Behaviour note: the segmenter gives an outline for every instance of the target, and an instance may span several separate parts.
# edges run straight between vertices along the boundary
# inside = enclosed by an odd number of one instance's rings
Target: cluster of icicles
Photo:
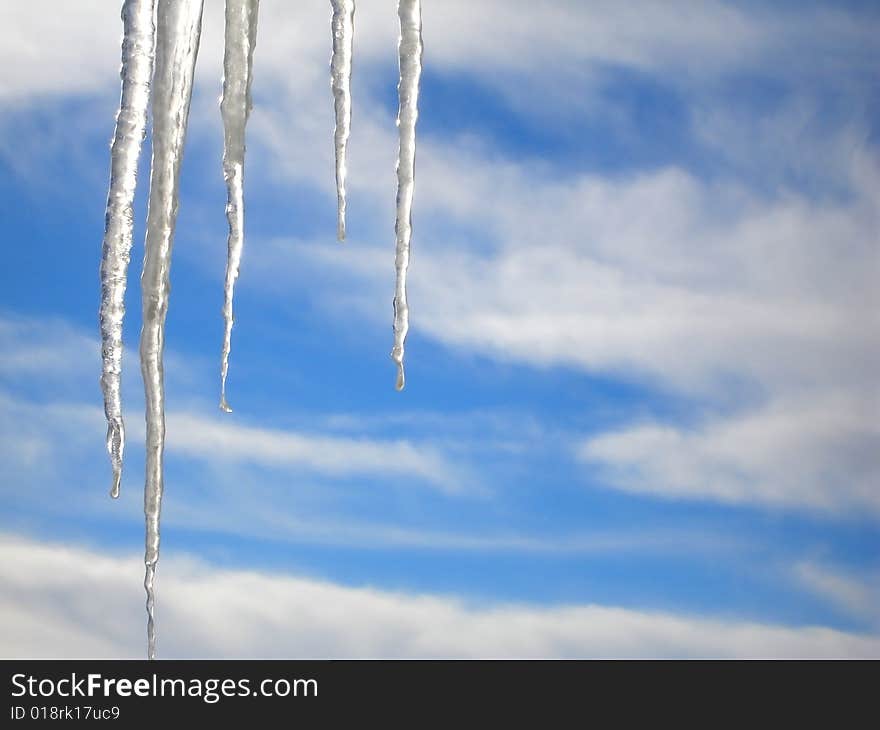
[[[108,425],[107,444],[113,470],[112,497],[119,495],[125,439],[120,394],[124,297],[132,242],[134,198],[138,160],[146,129],[148,104],[152,107],[152,159],[142,284],[143,322],[140,341],[140,358],[146,398],[146,474],[144,504],[146,525],[145,578],[149,659],[155,658],[154,579],[159,553],[159,526],[163,484],[163,459],[165,431],[163,362],[164,328],[168,304],[170,266],[178,202],[178,180],[190,106],[204,0],[125,0],[123,6],[122,93],[111,150],[111,171],[102,254],[100,318],[103,368],[101,382]],[[225,285],[220,407],[227,412],[226,383],[233,317],[233,290],[239,271],[243,242],[243,176],[246,124],[251,108],[251,86],[259,0],[226,0],[224,65],[221,106],[224,135],[223,172],[227,186],[228,252]],[[411,209],[414,179],[415,128],[422,53],[420,0],[399,0],[399,135],[394,314],[394,342],[391,356],[397,366],[397,389],[404,387],[403,355],[408,322],[406,283],[411,233]],[[339,240],[345,239],[346,154],[351,118],[350,88],[355,0],[331,0],[332,34],[331,84],[336,116],[335,142]]]

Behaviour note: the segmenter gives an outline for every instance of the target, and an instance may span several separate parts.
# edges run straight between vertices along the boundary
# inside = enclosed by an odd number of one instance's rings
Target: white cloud
[[[445,457],[443,451],[420,443],[329,436],[324,433],[250,427],[220,422],[229,418],[219,413],[215,420],[195,413],[170,413],[167,449],[170,461],[182,456],[200,463],[180,471],[166,482],[175,507],[163,515],[165,525],[278,542],[380,550],[393,549],[475,553],[601,556],[638,553],[689,554],[695,550],[728,553],[741,547],[735,539],[724,539],[695,530],[577,530],[543,535],[508,525],[480,531],[432,522],[423,526],[390,512],[382,521],[345,513],[345,506],[363,497],[358,478],[408,484],[412,479],[435,487],[442,496],[485,497],[482,481],[468,466]],[[107,495],[109,472],[103,442],[105,422],[99,403],[31,401],[0,390],[0,492],[15,509],[38,510],[41,519],[94,520],[138,530],[142,525],[140,453],[144,426],[139,418],[129,419],[128,460],[120,502],[112,504]],[[34,337],[35,348],[54,360],[57,353]],[[349,486],[334,489],[335,480],[347,476]],[[373,500],[385,499],[385,489],[374,491]]]
[[[620,182],[590,178],[538,185],[521,169],[512,174],[487,168],[474,183],[462,167],[457,189],[486,208],[471,211],[504,241],[490,256],[463,249],[435,253],[430,240],[424,243],[413,271],[414,306],[419,306],[418,325],[444,341],[541,365],[568,364],[595,371],[622,368],[691,387],[730,373],[775,382],[824,379],[830,370],[836,378],[842,369],[868,368],[880,358],[880,342],[870,334],[877,326],[878,299],[868,279],[880,272],[880,257],[871,233],[876,217],[866,200],[855,206],[823,209],[797,199],[766,205],[738,190],[713,189],[678,171],[663,171]],[[850,257],[840,261],[832,241],[840,241]]]
[[[414,327],[457,349],[545,367],[564,365],[653,381],[703,398],[716,406],[694,426],[643,425],[593,439],[582,455],[602,468],[615,487],[651,495],[814,510],[828,514],[880,512],[875,485],[880,482],[877,418],[880,406],[875,374],[880,366],[880,300],[874,282],[879,278],[877,171],[869,159],[856,160],[850,168],[851,194],[844,202],[812,202],[792,193],[767,203],[739,186],[706,184],[679,170],[665,170],[618,181],[587,176],[562,183],[532,177],[522,165],[484,161],[474,166],[445,147],[445,156],[428,142],[426,151],[428,224],[422,223],[411,275]],[[382,294],[388,279],[383,252],[374,246],[341,252],[317,245],[278,243],[256,255],[254,275],[290,285],[286,276],[307,276],[311,266],[332,278],[339,297],[323,304],[337,314],[340,327],[352,310],[381,323],[386,316]],[[431,223],[442,212],[482,225],[485,237],[475,247],[452,246]],[[748,386],[751,402],[737,403],[727,395],[731,381]]]
[[[621,179],[586,176],[558,181],[535,175],[525,164],[502,163],[428,140],[420,153],[420,204],[410,289],[415,329],[457,349],[544,368],[562,365],[651,381],[701,397],[715,407],[694,426],[639,426],[593,440],[588,458],[618,488],[650,495],[809,510],[828,515],[880,513],[875,485],[880,482],[876,373],[880,367],[880,301],[875,283],[880,277],[878,170],[869,155],[857,154],[846,164],[847,196],[842,200],[814,201],[790,191],[768,201],[738,185],[704,182],[673,168]],[[281,292],[319,270],[339,295],[319,302],[337,316],[337,327],[352,326],[351,311],[378,324],[385,321],[390,278],[384,247],[360,245],[341,251],[314,243],[275,242],[250,255],[251,274]],[[456,219],[484,234],[464,247],[442,225]],[[744,385],[751,401],[737,404],[729,392],[743,392]]]
[[[875,571],[865,576],[852,575],[811,560],[807,560],[795,565],[795,576],[798,582],[808,590],[840,607],[843,611],[856,617],[880,623],[880,575]]]
[[[0,314],[0,374],[6,377],[33,377],[37,375],[69,378],[83,375],[84,370],[100,363],[100,347],[96,339],[86,335],[61,319],[47,319],[39,320]]]
[[[877,56],[872,44],[877,28],[876,19],[853,16],[837,8],[799,8],[797,14],[774,8],[746,8],[716,0],[677,0],[659,5],[649,0],[628,3],[558,0],[536,4],[527,0],[489,0],[475,4],[466,0],[446,0],[440,7],[425,6],[426,59],[434,69],[485,71],[485,82],[510,86],[510,72],[531,74],[538,68],[547,79],[582,80],[591,68],[618,65],[641,70],[671,72],[682,82],[727,71],[771,65],[781,74],[829,73],[851,64],[869,70]],[[0,52],[0,65],[18,70],[0,80],[0,96],[13,99],[42,94],[92,91],[112,82],[118,68],[121,27],[117,4],[99,0],[77,0],[76,4],[34,0],[25,4],[6,2],[0,5],[0,24],[9,31]],[[260,11],[259,74],[306,79],[326,75],[329,50],[329,14],[321,3],[265,3]],[[357,8],[356,45],[358,68],[373,64],[393,65],[396,59],[396,18],[393,1],[362,1]],[[207,0],[201,65],[217,86],[222,52],[222,3]],[[858,50],[842,57],[840,47]]]
[[[519,450],[524,439],[536,439],[541,428],[533,422],[520,434],[521,422],[488,411],[452,417],[401,411],[391,415],[337,414],[310,429],[255,427],[218,412],[213,401],[203,409],[169,412],[167,450],[172,461],[182,456],[194,462],[168,485],[175,507],[164,514],[166,524],[266,540],[375,549],[405,549],[497,553],[581,555],[622,554],[645,551],[670,553],[733,548],[731,542],[695,532],[667,531],[610,532],[593,530],[549,535],[518,533],[512,525],[481,532],[440,525],[418,526],[389,514],[383,522],[337,513],[354,495],[361,496],[357,476],[381,483],[383,476],[400,483],[429,484],[445,495],[486,496],[480,474],[470,469],[471,452],[462,456],[461,442],[473,445],[475,429],[480,435],[479,456],[486,458],[486,449]],[[140,464],[144,425],[139,410],[129,405],[127,463],[122,499],[112,505],[106,494],[110,474],[103,443],[105,426],[96,379],[98,342],[60,319],[19,318],[0,316],[0,376],[19,387],[0,391],[0,490],[11,505],[39,509],[42,518],[95,519],[141,527]],[[349,437],[338,433],[365,433],[376,418],[385,426],[390,417],[395,431],[421,429],[418,440]],[[177,377],[188,378],[187,362],[172,352],[166,354]],[[93,401],[71,401],[70,393],[84,391],[86,382],[93,384]],[[135,357],[126,371],[133,380],[139,379]],[[348,477],[349,487],[333,490],[335,480]],[[505,434],[500,443],[493,443],[492,434]],[[332,503],[332,516],[324,511]],[[25,397],[34,388],[39,394]]]
[[[705,183],[680,170],[668,169],[617,180],[587,175],[556,180],[534,175],[527,164],[499,163],[453,146],[424,143],[420,153],[420,203],[410,289],[416,315],[412,326],[440,341],[466,350],[541,366],[572,365],[591,371],[617,370],[653,377],[693,391],[733,376],[753,378],[765,386],[810,386],[843,380],[862,386],[880,363],[879,296],[871,284],[880,274],[880,253],[874,233],[879,222],[873,192],[880,175],[871,164],[852,172],[855,198],[843,203],[815,203],[791,193],[769,203],[740,186]],[[361,246],[341,251],[318,245],[283,242],[251,252],[255,274],[282,289],[309,264],[344,282],[335,298],[319,302],[339,313],[357,311],[382,322],[385,318],[389,271],[383,246]],[[457,245],[440,226],[451,219],[483,232],[467,245]]]
[[[392,509],[381,519],[346,511],[347,506],[361,502],[365,491],[358,478],[368,477],[374,505],[389,497],[382,485],[383,477],[408,486],[412,478],[436,487],[441,497],[483,496],[481,483],[459,464],[453,466],[429,447],[423,456],[418,446],[376,440],[352,441],[289,431],[218,425],[192,415],[171,414],[167,446],[170,461],[181,455],[200,462],[196,468],[176,469],[174,477],[166,477],[167,496],[174,508],[164,510],[163,524],[176,528],[282,543],[379,550],[407,550],[494,554],[520,554],[583,557],[643,553],[674,555],[698,551],[725,554],[742,549],[737,540],[695,530],[618,530],[588,529],[544,534],[507,525],[482,530],[431,520],[426,523]],[[109,471],[103,444],[104,421],[100,406],[71,403],[39,403],[12,397],[0,391],[0,492],[8,505],[31,515],[36,508],[40,522],[94,520],[135,532],[142,529],[142,492],[139,450],[143,435],[140,420],[133,421],[129,435],[129,459],[119,503],[108,499]],[[336,479],[350,477],[345,487],[335,487]],[[388,454],[398,457],[398,463],[389,463]]]
[[[472,605],[448,597],[390,592],[367,587],[349,587],[323,581],[247,571],[223,570],[171,555],[160,565],[157,589],[160,655],[166,657],[638,657],[880,657],[880,638],[815,626],[791,627],[732,619],[718,619],[590,604],[549,607],[519,604]],[[79,547],[44,545],[8,536],[0,541],[0,620],[6,629],[0,651],[5,657],[143,656],[143,597],[139,586],[143,563],[136,557],[114,557]]]
[[[625,491],[673,499],[693,498],[714,500],[732,504],[750,503],[775,507],[816,510],[821,513],[880,516],[880,456],[880,436],[875,407],[864,401],[844,396],[803,403],[775,403],[766,408],[691,428],[656,425],[640,425],[614,433],[601,434],[584,442],[577,453],[584,462],[594,465],[609,484]]]
[[[95,91],[119,73],[121,23],[118,3],[101,0],[78,0],[74,3],[60,3],[54,0],[38,0],[26,3],[5,0],[0,5],[0,27],[5,28],[5,40],[0,46],[0,67],[14,72],[4,73],[0,83],[0,98],[8,102],[51,94],[72,94]]]
[[[615,466],[630,475],[615,482],[643,492],[839,512],[876,507],[877,460],[872,458],[878,400],[876,373],[880,365],[880,290],[874,285],[880,276],[880,173],[873,150],[851,129],[836,130],[828,139],[800,130],[798,147],[785,143],[787,110],[768,127],[762,160],[773,147],[781,161],[803,165],[818,178],[833,165],[834,194],[802,192],[781,186],[771,195],[726,179],[707,181],[676,167],[613,177],[590,174],[556,176],[530,161],[503,161],[472,140],[420,142],[418,206],[410,291],[415,329],[459,350],[542,367],[572,366],[586,371],[647,380],[705,398],[717,412],[698,429],[661,428],[650,436],[684,438],[689,446],[706,430],[710,441],[731,432],[739,439],[721,460],[706,455],[677,457],[691,465],[684,475],[660,468],[669,457],[650,457],[646,451],[666,448],[639,430],[643,453],[627,462],[625,448],[618,449]],[[361,245],[342,251],[310,242],[277,241],[251,256],[252,275],[283,290],[319,269],[339,295],[319,300],[345,326],[352,310],[377,323],[385,321],[390,278],[385,246]],[[391,154],[392,136],[367,119],[368,148]],[[763,431],[773,434],[777,450],[749,453]],[[750,403],[735,403],[729,392],[749,392]],[[370,158],[372,185],[383,162]],[[282,158],[287,143],[270,134]],[[815,404],[832,404],[833,418]]]
[[[59,388],[68,393],[72,390],[91,393],[100,398],[99,381],[101,365],[101,349],[96,316],[94,329],[90,331],[73,325],[62,317],[27,316],[4,310],[0,315],[0,375],[9,382],[41,386],[47,390]],[[166,381],[170,387],[191,388],[196,370],[203,365],[192,355],[184,357],[173,351],[165,351]],[[124,351],[123,392],[126,400],[142,397],[142,385],[138,365],[137,347]]]
[[[172,451],[220,463],[238,462],[268,466],[300,466],[317,473],[332,476],[342,476],[354,474],[376,474],[413,476],[453,493],[466,490],[467,486],[461,483],[465,478],[436,449],[426,445],[418,445],[404,439],[384,441],[364,438],[351,438],[256,427],[230,423],[225,423],[193,414],[171,412],[168,417],[168,435],[167,448]]]
[[[288,430],[253,427],[183,412],[169,412],[166,450],[215,465],[243,464],[288,470],[295,469],[331,478],[355,475],[373,475],[414,478],[451,494],[479,491],[479,487],[463,468],[454,467],[438,449],[401,439],[389,440],[354,438]],[[0,404],[5,414],[0,431],[4,436],[0,454],[5,455],[4,473],[11,474],[54,467],[72,454],[97,456],[95,445],[103,445],[104,421],[100,406],[74,402],[41,403],[10,396],[0,389]],[[127,434],[130,450],[144,438],[141,419],[131,418]]]

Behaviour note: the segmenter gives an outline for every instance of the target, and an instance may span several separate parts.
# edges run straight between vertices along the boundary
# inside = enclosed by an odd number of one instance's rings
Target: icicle
[[[415,153],[415,129],[418,113],[417,107],[422,56],[421,21],[420,0],[398,0],[398,12],[400,28],[399,45],[400,80],[398,85],[399,107],[397,122],[399,129],[399,148],[397,166],[398,188],[397,192],[396,243],[396,288],[394,300],[394,344],[391,355],[398,368],[396,388],[401,391],[405,385],[404,364],[404,344],[408,329],[409,314],[406,291],[406,278],[410,255],[411,225],[411,214],[414,179]]]
[[[346,167],[346,154],[351,122],[351,105],[350,82],[351,78],[355,4],[355,0],[331,0],[332,12],[332,20],[333,50],[331,60],[331,87],[334,98],[335,118],[334,146],[335,152],[337,200],[338,200],[337,235],[340,241],[345,240],[346,193],[345,189]]]
[[[223,165],[228,197],[226,211],[229,226],[228,247],[223,314],[225,323],[221,370],[221,392],[220,409],[231,413],[226,397],[226,384],[233,323],[233,298],[235,282],[238,276],[244,239],[243,171],[245,151],[245,127],[252,107],[251,92],[253,59],[256,37],[259,0],[226,0],[226,17],[223,88],[221,108],[225,139]]]
[[[121,71],[122,89],[114,137],[111,148],[111,170],[100,271],[101,285],[100,325],[102,340],[102,372],[101,381],[106,419],[108,423],[107,442],[113,473],[111,496],[117,499],[120,487],[125,437],[121,407],[120,384],[122,361],[122,331],[127,273],[132,243],[133,219],[132,206],[135,192],[138,161],[145,132],[150,83],[153,69],[155,0],[126,0],[121,12],[124,29]]]
[[[144,501],[146,529],[145,552],[148,631],[148,658],[155,658],[154,592],[153,583],[159,552],[159,526],[163,484],[163,462],[165,427],[163,358],[165,321],[170,287],[169,273],[178,202],[178,180],[191,99],[193,76],[200,35],[203,0],[159,0],[155,70],[153,85],[153,149],[144,264],[142,276],[143,322],[140,343],[141,367],[145,385],[146,407],[146,479]]]

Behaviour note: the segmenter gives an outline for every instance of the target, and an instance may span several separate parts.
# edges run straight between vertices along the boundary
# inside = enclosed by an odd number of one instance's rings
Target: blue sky
[[[161,656],[880,656],[880,395],[877,388],[880,245],[878,10],[871,3],[557,2],[424,2],[425,69],[420,105],[406,390],[397,394],[390,360],[396,91],[396,15],[393,1],[357,3],[347,243],[336,244],[327,3],[262,2],[246,167],[246,237],[228,386],[233,415],[217,410],[226,237],[218,107],[223,3],[208,0],[181,189],[167,330],[168,442],[158,614]],[[98,269],[112,125],[118,99],[119,21],[114,2],[0,4],[0,63],[17,71],[0,80],[0,207],[5,262],[0,300],[1,617],[13,630],[0,649],[4,655],[142,655],[143,395],[136,355],[150,144],[142,156],[125,326],[124,405],[129,435],[121,499],[112,503],[98,377]]]

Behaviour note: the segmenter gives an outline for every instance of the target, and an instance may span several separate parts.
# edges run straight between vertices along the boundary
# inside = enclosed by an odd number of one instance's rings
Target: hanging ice
[[[422,59],[421,16],[420,0],[398,0],[398,12],[400,29],[399,42],[399,58],[400,78],[398,86],[399,104],[397,123],[399,130],[399,146],[397,166],[398,185],[396,202],[397,210],[395,230],[396,234],[396,288],[393,302],[394,312],[394,343],[391,355],[398,368],[396,388],[401,391],[405,385],[404,362],[404,345],[408,329],[409,314],[406,289],[406,278],[410,255],[410,245],[412,230],[411,215],[414,180],[415,154],[415,129],[418,113],[418,98]]]
[[[146,401],[146,478],[144,504],[146,528],[145,561],[145,587],[147,595],[148,631],[148,657],[155,658],[154,592],[153,584],[159,553],[159,528],[163,483],[163,463],[165,430],[163,357],[164,329],[170,286],[169,276],[175,224],[178,207],[178,179],[188,119],[194,70],[200,35],[203,0],[159,0],[155,72],[153,84],[153,149],[144,264],[142,276],[143,324],[140,342],[140,354]]]
[[[227,265],[226,269],[223,313],[225,326],[222,352],[220,409],[231,413],[226,397],[226,384],[233,323],[233,301],[234,287],[239,271],[244,239],[243,173],[245,150],[245,128],[252,106],[251,93],[253,58],[256,39],[259,0],[226,0],[226,15],[223,89],[221,103],[221,112],[224,128],[223,172],[227,187],[226,213],[229,225]]]
[[[345,240],[346,192],[345,188],[347,144],[350,132],[351,116],[351,99],[350,86],[352,67],[352,53],[354,26],[355,0],[331,0],[332,12],[332,20],[333,50],[331,60],[331,87],[334,98],[335,116],[335,127],[334,138],[336,173],[337,205],[337,236],[340,241]]]
[[[111,154],[111,171],[101,265],[102,388],[108,425],[107,444],[113,468],[112,496],[119,496],[124,440],[120,393],[124,299],[132,236],[132,209],[139,153],[145,134],[147,106],[152,92],[153,134],[150,186],[142,286],[143,321],[140,342],[140,358],[146,398],[145,563],[148,657],[155,658],[156,647],[154,578],[159,556],[165,427],[163,358],[165,325],[170,287],[170,266],[178,204],[178,185],[199,44],[204,0],[124,0],[123,9],[122,93]],[[223,170],[227,186],[228,251],[223,310],[225,324],[221,371],[221,408],[227,411],[226,384],[233,318],[233,295],[243,249],[243,171],[245,152],[245,130],[251,107],[251,87],[259,0],[226,0],[224,71],[221,112],[224,128]],[[414,181],[415,139],[422,50],[420,0],[398,0],[399,35],[399,134],[396,236],[393,359],[398,367],[397,390],[404,388],[404,345],[408,327],[406,283],[411,237],[411,213]],[[331,78],[336,120],[334,136],[339,240],[345,237],[346,191],[346,154],[351,118],[350,88],[355,0],[331,0],[333,43]]]
[[[111,494],[115,499],[119,494],[125,437],[121,408],[120,383],[123,350],[122,331],[127,273],[132,243],[133,219],[132,206],[135,192],[138,161],[145,132],[150,83],[153,69],[155,0],[126,0],[122,8],[124,30],[121,69],[122,91],[111,150],[111,170],[100,271],[101,285],[100,325],[102,341],[102,373],[101,380],[106,418],[108,423],[107,444],[113,471]]]

